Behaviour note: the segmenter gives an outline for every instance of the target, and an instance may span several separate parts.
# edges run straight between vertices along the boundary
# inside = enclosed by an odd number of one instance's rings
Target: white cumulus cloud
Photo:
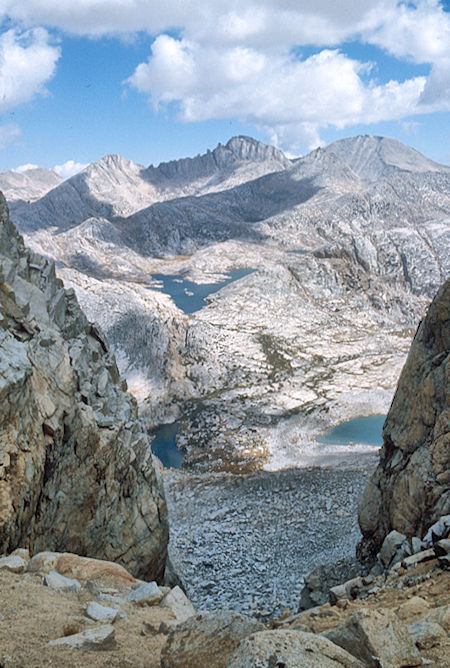
[[[69,160],[64,163],[60,165],[54,165],[53,169],[56,173],[64,179],[69,178],[82,170],[87,166],[87,163],[83,163],[77,162],[73,160]]]
[[[20,173],[23,173],[30,170],[39,168],[37,164],[30,163],[26,163],[28,164],[21,165],[16,168],[15,169],[14,167],[12,171]]]
[[[140,31],[147,32],[152,42],[148,60],[137,65],[126,82],[147,96],[156,110],[166,104],[175,104],[184,122],[233,117],[264,127],[271,137],[290,146],[304,142],[311,146],[320,143],[320,130],[328,125],[343,128],[356,124],[406,118],[412,115],[450,109],[450,13],[439,0],[301,0],[164,0],[80,0],[76,3],[67,0],[0,0],[0,17],[8,16],[24,29],[40,25],[80,35],[125,35]],[[404,63],[428,66],[430,74],[380,83],[362,56],[351,58],[344,53],[347,42],[375,46]]]
[[[49,42],[49,36],[46,30],[41,27],[21,32],[15,29],[11,29],[0,35],[0,112],[4,112],[33,98],[36,94],[44,91],[45,83],[53,76],[60,53],[59,47],[52,46]]]
[[[363,75],[367,73],[368,66],[344,55],[338,50],[324,50],[302,61],[289,53],[276,56],[269,56],[251,48],[233,47],[218,50],[164,35],[155,39],[149,61],[139,65],[127,82],[148,95],[155,108],[164,103],[174,102],[179,105],[181,119],[188,122],[217,118],[237,117],[264,127],[278,144],[294,147],[304,142],[311,146],[320,144],[319,129],[331,124],[338,128],[344,128],[357,123],[371,123],[404,117],[416,109],[426,83],[425,77],[417,77],[403,82],[391,81],[383,85],[364,82]]]

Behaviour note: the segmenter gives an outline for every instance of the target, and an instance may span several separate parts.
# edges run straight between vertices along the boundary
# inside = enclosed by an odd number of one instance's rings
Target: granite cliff
[[[26,546],[34,552],[41,550],[58,550],[118,561],[135,575],[150,578],[161,578],[165,564],[168,537],[167,514],[162,484],[153,463],[148,437],[137,417],[136,401],[126,393],[126,383],[121,380],[114,358],[98,329],[86,319],[72,290],[66,291],[55,273],[54,264],[26,248],[9,219],[6,203],[1,195],[0,209],[0,553]]]
[[[450,514],[450,281],[447,281],[439,290],[417,331],[399,381],[395,395],[383,429],[384,444],[381,451],[380,462],[365,490],[359,506],[359,522],[363,537],[359,550],[359,556],[364,559],[373,559],[387,534],[393,529],[409,537],[416,536],[423,538],[430,526],[442,516]]]

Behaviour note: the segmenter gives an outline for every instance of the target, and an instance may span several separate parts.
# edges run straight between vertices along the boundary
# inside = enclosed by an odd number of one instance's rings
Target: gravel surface
[[[194,475],[173,469],[166,469],[164,474],[171,529],[170,553],[173,564],[185,584],[188,596],[199,610],[227,608],[264,618],[275,617],[285,609],[297,611],[304,576],[319,564],[354,555],[355,546],[360,537],[357,519],[358,501],[372,471],[373,462],[366,461],[363,468],[351,470],[334,468],[294,469],[245,475],[213,474]]]

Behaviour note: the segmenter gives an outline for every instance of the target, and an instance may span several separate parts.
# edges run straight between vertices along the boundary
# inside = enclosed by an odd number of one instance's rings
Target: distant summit
[[[29,201],[33,201],[40,198],[64,180],[54,171],[46,168],[33,168],[23,172],[19,172],[11,170],[0,174],[0,189],[9,202],[21,199]]]
[[[427,158],[419,152],[395,139],[377,136],[361,135],[336,141],[329,145],[325,150],[336,155],[361,178],[368,181],[373,181],[388,176],[398,170],[413,173],[435,172],[445,170],[450,170],[450,168],[435,162]]]
[[[63,182],[58,181],[52,189],[47,188],[42,196],[28,197],[26,187],[16,191],[5,190],[15,220],[23,231],[40,227],[70,228],[91,217],[113,219],[129,216],[155,203],[188,196],[196,196],[229,189],[268,174],[290,168],[293,164],[280,150],[251,138],[242,136],[233,138],[224,146],[220,143],[214,150],[198,156],[162,163],[157,167],[146,168],[119,155],[110,154],[89,165],[82,171]],[[31,210],[28,203],[42,197]]]
[[[220,171],[236,168],[241,163],[266,163],[267,169],[266,174],[270,171],[279,171],[290,167],[292,163],[281,150],[246,136],[237,136],[230,139],[224,147],[220,142],[215,149],[193,158],[187,158],[160,163],[158,167],[150,166],[146,171],[148,179],[155,183],[160,182],[165,179],[172,179],[193,180],[210,176]]]

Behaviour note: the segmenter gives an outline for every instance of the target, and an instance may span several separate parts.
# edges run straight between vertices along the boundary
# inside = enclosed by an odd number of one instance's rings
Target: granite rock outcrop
[[[89,322],[79,306],[73,291],[64,289],[62,281],[56,278],[54,264],[26,248],[10,220],[5,200],[1,195],[0,204],[0,553],[10,551],[20,545],[29,547],[31,551],[54,550],[118,561],[136,576],[150,579],[162,577],[166,558],[168,535],[167,515],[163,488],[153,461],[147,433],[138,418],[136,402],[126,391],[126,383],[121,380],[115,360],[99,330]]]
[[[430,306],[426,316],[419,326],[399,380],[398,386],[383,429],[384,444],[381,452],[379,464],[364,492],[359,507],[359,522],[363,537],[358,549],[358,556],[364,560],[373,560],[387,534],[395,530],[408,537],[417,536],[422,539],[430,527],[442,516],[450,514],[450,281],[446,281],[439,290]]]

